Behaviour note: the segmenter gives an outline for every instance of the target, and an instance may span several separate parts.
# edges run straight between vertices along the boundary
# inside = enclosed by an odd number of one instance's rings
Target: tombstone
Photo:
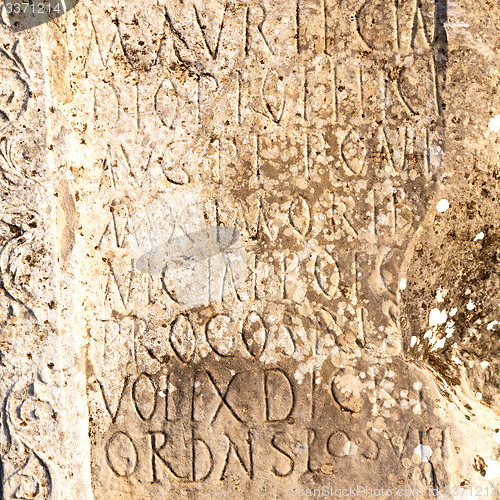
[[[177,1],[129,3],[79,1],[51,20],[19,19],[24,28],[16,30],[5,3],[1,30],[0,181],[2,190],[0,228],[1,498],[277,498],[329,496],[452,498],[459,495],[496,498],[500,484],[499,274],[498,227],[500,110],[495,22],[499,6],[445,1],[305,0],[230,2]]]

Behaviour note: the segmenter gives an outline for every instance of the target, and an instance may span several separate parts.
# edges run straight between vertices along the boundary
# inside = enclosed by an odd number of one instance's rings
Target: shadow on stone
[[[164,268],[168,271],[189,267],[198,262],[209,259],[219,254],[233,253],[243,248],[239,231],[233,227],[211,226],[204,230],[197,231],[175,239],[163,245],[154,248],[140,257],[136,261],[136,269],[143,273],[157,274],[161,273]]]
[[[246,279],[247,273],[247,266],[245,248],[238,229],[234,227],[210,226],[205,230],[200,230],[172,240],[165,244],[157,246],[141,256],[135,262],[135,266],[138,271],[150,274],[162,274],[163,285],[168,294],[180,305],[191,308],[221,300],[225,297],[234,293],[238,294]]]

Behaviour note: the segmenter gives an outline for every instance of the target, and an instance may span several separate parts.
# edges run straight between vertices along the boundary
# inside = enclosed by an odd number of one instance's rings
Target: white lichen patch
[[[441,199],[437,204],[436,208],[439,213],[443,213],[447,211],[450,205],[447,199]]]
[[[485,479],[490,480],[496,479],[500,474],[500,465],[497,461],[489,459],[485,459],[485,461],[487,466],[486,470]]]
[[[492,117],[489,122],[489,128],[492,132],[499,133],[500,131],[500,115],[495,115],[497,116]]]
[[[432,448],[428,446],[426,446],[419,444],[414,450],[413,454],[420,458],[421,463],[422,462],[428,462],[433,452]]]
[[[444,300],[449,291],[450,290],[439,288],[436,293],[436,299],[438,303],[442,303]]]
[[[455,322],[452,320],[451,320],[446,323],[446,327],[445,331],[446,335],[447,338],[451,337],[455,330]]]
[[[446,323],[447,317],[447,313],[445,309],[441,311],[437,308],[435,308],[430,311],[429,318],[429,326],[432,327],[436,327],[439,325]]]

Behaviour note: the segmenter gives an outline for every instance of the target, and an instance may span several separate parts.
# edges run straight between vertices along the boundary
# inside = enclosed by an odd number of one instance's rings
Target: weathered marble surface
[[[498,4],[491,2],[411,0],[293,0],[253,2],[93,2],[82,0],[68,13],[53,22],[14,34],[4,23],[1,28],[0,158],[1,208],[0,293],[1,309],[1,476],[3,497],[48,499],[289,498],[308,488],[348,488],[421,489],[421,498],[454,497],[445,489],[463,487],[459,494],[496,498],[500,482],[499,276],[498,161],[500,133]]]

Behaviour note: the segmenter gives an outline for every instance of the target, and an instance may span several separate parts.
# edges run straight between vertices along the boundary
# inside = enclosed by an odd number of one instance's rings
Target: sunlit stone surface
[[[4,5],[0,52],[0,190],[1,436],[0,447],[2,498],[70,499],[273,498],[328,496],[443,498],[498,498],[500,491],[500,401],[499,354],[500,324],[499,137],[500,129],[498,4],[489,2],[346,0],[95,2],[81,0],[58,19],[14,34]]]

